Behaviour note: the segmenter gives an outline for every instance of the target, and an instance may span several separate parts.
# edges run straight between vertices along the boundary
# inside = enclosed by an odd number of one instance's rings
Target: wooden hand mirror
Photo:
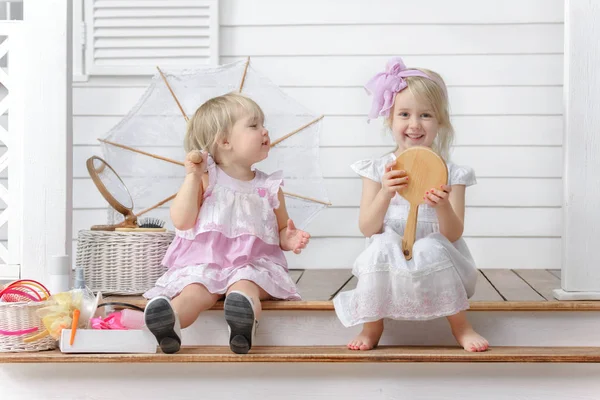
[[[409,178],[408,186],[398,193],[410,203],[410,209],[407,220],[402,241],[402,248],[404,256],[408,260],[412,259],[412,249],[415,241],[418,211],[418,206],[425,203],[424,197],[426,192],[433,188],[439,189],[441,185],[447,184],[448,176],[448,172],[447,167],[443,159],[428,147],[418,146],[414,146],[404,151],[398,156],[394,170],[405,170]]]

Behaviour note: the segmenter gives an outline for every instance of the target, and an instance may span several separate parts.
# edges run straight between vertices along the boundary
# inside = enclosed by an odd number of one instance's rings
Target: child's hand
[[[207,153],[196,150],[191,150],[187,155],[184,163],[186,171],[186,174],[193,174],[200,179],[204,173],[207,169]]]
[[[392,199],[399,190],[401,191],[407,187],[409,178],[406,172],[402,170],[392,170],[392,169],[396,162],[389,162],[385,167],[385,172],[382,178],[382,191],[387,195],[389,199]]]
[[[304,231],[296,229],[295,225],[291,219],[288,219],[286,228],[284,233],[280,238],[280,245],[283,250],[291,250],[296,254],[300,254],[302,250],[306,247],[310,239],[310,234]]]
[[[448,185],[443,185],[438,189],[432,188],[424,195],[425,203],[431,207],[436,208],[442,206],[450,205],[449,200],[449,195],[452,190],[452,187]]]

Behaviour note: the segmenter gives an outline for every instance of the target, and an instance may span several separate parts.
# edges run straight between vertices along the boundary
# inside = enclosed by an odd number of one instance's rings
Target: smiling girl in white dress
[[[347,345],[352,350],[369,350],[377,345],[384,329],[384,318],[404,320],[426,320],[446,316],[457,342],[467,351],[485,351],[488,347],[488,341],[475,332],[467,320],[465,311],[469,306],[468,299],[474,293],[477,276],[476,267],[463,237],[466,187],[477,183],[472,168],[448,162],[448,154],[454,132],[449,117],[447,91],[442,78],[434,72],[422,69],[407,69],[400,58],[393,58],[388,64],[385,72],[375,75],[365,87],[374,98],[369,118],[383,117],[397,145],[396,151],[379,158],[359,161],[352,165],[353,170],[362,177],[363,185],[359,221],[360,230],[367,238],[367,247],[354,262],[353,273],[358,279],[356,289],[340,293],[334,300],[335,311],[345,327],[363,324],[362,332]],[[411,176],[404,171],[392,170],[396,157],[403,151],[414,146],[426,146],[431,148],[447,161],[449,181],[447,185],[431,189],[423,194],[427,204],[420,205],[412,260],[407,261],[402,253],[401,242],[408,215],[409,203],[396,192],[407,186]]]

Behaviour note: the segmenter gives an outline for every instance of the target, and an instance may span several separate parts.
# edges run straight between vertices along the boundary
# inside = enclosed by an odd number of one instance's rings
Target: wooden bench
[[[58,350],[34,353],[0,353],[0,363],[150,363],[175,362],[180,363],[200,362],[254,362],[277,363],[308,362],[345,362],[349,363],[380,362],[429,362],[442,363],[446,362],[527,363],[537,362],[552,363],[600,363],[600,347],[575,347],[570,346],[493,346],[489,351],[482,353],[468,353],[458,347],[438,346],[382,346],[375,350],[366,352],[347,350],[344,345],[332,346],[255,346],[250,354],[242,356],[233,354],[227,346],[203,346],[183,347],[181,352],[175,355],[155,354],[62,354]],[[540,270],[480,270],[476,291],[470,302],[470,311],[480,312],[489,311],[545,312],[558,311],[565,312],[600,311],[600,301],[556,301],[552,296],[552,290],[560,287],[560,271]],[[357,282],[349,270],[291,270],[291,274],[296,282],[304,301],[263,301],[263,309],[281,314],[290,313],[333,312],[332,299],[338,292],[353,289]],[[129,302],[144,308],[146,301],[142,296],[108,296],[105,301]],[[218,302],[212,310],[222,310],[223,302]],[[575,340],[571,345],[579,345]]]
[[[375,362],[396,363],[402,362],[461,363],[467,362],[504,363],[600,363],[600,347],[495,347],[483,353],[470,353],[456,347],[416,347],[382,346],[372,351],[351,351],[342,346],[304,346],[294,347],[290,346],[280,347],[273,346],[255,347],[248,355],[238,355],[231,352],[227,346],[204,346],[200,347],[183,347],[178,354],[64,354],[57,350],[34,353],[14,353],[0,354],[0,363],[168,363],[249,362],[288,363],[308,362],[349,363]]]
[[[600,301],[556,301],[552,295],[552,290],[560,288],[560,270],[509,270],[487,269],[479,271],[475,294],[470,300],[470,311],[566,311],[570,310],[585,311],[600,311]],[[338,292],[354,289],[356,285],[356,279],[349,270],[291,270],[290,274],[296,282],[303,301],[263,301],[262,306],[264,310],[319,310],[326,311],[333,310],[332,300]],[[126,302],[143,308],[147,301],[141,296],[107,296],[104,301]],[[224,302],[220,301],[214,306],[213,310],[222,310]]]

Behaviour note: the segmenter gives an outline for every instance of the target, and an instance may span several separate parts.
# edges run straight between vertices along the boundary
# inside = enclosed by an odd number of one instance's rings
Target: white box
[[[63,329],[61,334],[60,343],[60,351],[64,353],[157,353],[157,343],[155,337],[147,330],[106,330],[84,329],[77,329],[73,345],[69,345],[71,333],[71,329]]]

